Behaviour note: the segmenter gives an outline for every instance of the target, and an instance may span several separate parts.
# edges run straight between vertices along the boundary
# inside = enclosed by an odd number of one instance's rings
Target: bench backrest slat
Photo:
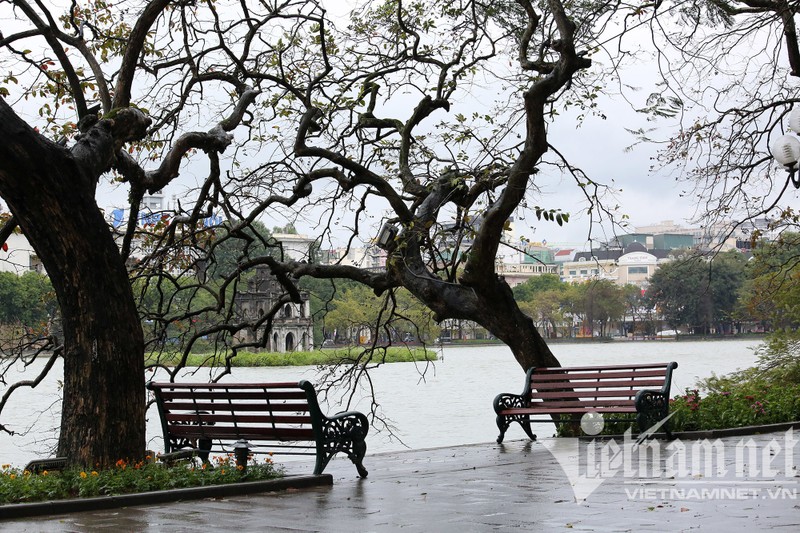
[[[162,382],[151,382],[153,388],[172,390],[192,389],[203,390],[218,390],[255,389],[259,390],[266,389],[287,389],[289,390],[298,388],[298,382],[275,382],[253,383],[237,383],[233,382],[227,383],[204,383],[200,382],[192,383],[187,382],[183,383],[179,382],[172,383]]]
[[[598,372],[596,368],[594,372],[580,371],[573,371],[570,369],[553,369],[549,368],[545,369],[537,368],[532,377],[539,381],[554,381],[561,380],[567,377],[574,380],[603,379],[622,378],[650,378],[659,377],[663,378],[665,375],[665,369],[660,369],[636,371],[620,371]]]
[[[565,399],[561,400],[557,399],[549,400],[546,402],[541,401],[537,402],[531,402],[530,407],[544,406],[556,408],[565,407],[630,407],[634,405],[634,399],[616,398],[597,398],[595,399]]]
[[[198,389],[196,390],[182,390],[174,391],[166,390],[161,393],[163,399],[168,400],[193,399],[234,401],[251,400],[262,400],[268,398],[271,400],[294,400],[307,401],[305,391],[259,390],[245,391],[240,389],[231,391],[207,390]]]
[[[178,402],[166,402],[165,406],[168,412],[181,411],[212,411],[216,412],[233,411],[256,411],[307,412],[309,408],[307,403],[273,403],[268,406],[265,400],[258,403],[238,403],[208,402],[204,401],[192,402],[185,400]]]
[[[611,365],[593,366],[556,367],[541,367],[537,369],[540,370],[558,372],[567,370],[570,371],[598,371],[602,369],[603,371],[610,370],[631,370],[646,369],[663,368],[674,363],[645,363],[643,364]],[[675,365],[677,367],[676,362]]]
[[[576,398],[615,398],[634,398],[638,391],[629,389],[612,389],[610,390],[584,391],[559,391],[537,392],[532,393],[531,397],[533,400],[542,399]]]
[[[172,412],[165,415],[168,422],[172,424],[177,424],[200,423],[204,425],[231,423],[235,422],[241,424],[258,424],[265,425],[269,424],[280,425],[285,424],[292,425],[311,424],[312,420],[310,416],[306,415],[294,416],[281,416],[268,413],[263,414],[259,413],[250,415],[246,414],[192,413],[178,413]]]
[[[611,380],[596,380],[586,381],[566,380],[555,382],[540,382],[536,379],[532,379],[532,385],[539,391],[564,389],[565,385],[573,389],[621,388],[647,387],[651,388],[655,387],[659,388],[664,385],[664,378],[660,379],[624,380],[617,379]]]

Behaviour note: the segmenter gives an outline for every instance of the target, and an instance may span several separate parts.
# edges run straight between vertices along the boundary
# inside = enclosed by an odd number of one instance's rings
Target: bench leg
[[[537,436],[533,434],[530,422],[530,418],[526,415],[512,415],[508,416],[498,415],[496,418],[496,422],[499,429],[500,433],[496,440],[498,444],[503,442],[505,432],[506,432],[512,422],[518,422],[528,437],[533,441],[537,441]]]
[[[209,455],[212,445],[212,440],[207,438],[199,438],[198,441],[198,448],[200,451],[196,454],[201,458],[202,462],[208,464],[209,462]]]
[[[336,415],[323,420],[323,440],[317,443],[317,456],[314,474],[321,474],[332,457],[339,452],[344,452],[354,464],[360,477],[367,477],[368,472],[364,467],[362,461],[365,456],[367,447],[365,439],[368,429],[368,422],[364,414],[353,412]]]
[[[500,432],[496,440],[498,444],[502,443],[504,439],[504,435],[508,428],[510,424],[504,416],[498,415],[496,418],[496,423]]]
[[[654,431],[660,429],[664,431],[669,439],[673,438],[669,425],[668,413],[669,411],[669,400],[667,396],[663,394],[651,391],[644,391],[637,395],[636,404],[637,413],[636,420],[641,434],[655,427]]]
[[[365,479],[368,475],[368,472],[363,465],[362,461],[366,454],[367,445],[365,441],[362,439],[353,442],[353,454],[348,454],[350,459],[354,464],[360,477]]]
[[[326,466],[336,453],[341,452],[345,453],[355,466],[360,477],[365,478],[368,476],[368,472],[363,465],[363,459],[365,456],[367,447],[366,442],[362,439],[354,439],[349,441],[343,440],[328,443],[318,448],[314,473],[316,475],[321,475]]]
[[[520,424],[527,435],[532,441],[537,441],[537,436],[532,433],[532,429],[530,423],[530,418],[524,415],[523,420],[520,420]]]

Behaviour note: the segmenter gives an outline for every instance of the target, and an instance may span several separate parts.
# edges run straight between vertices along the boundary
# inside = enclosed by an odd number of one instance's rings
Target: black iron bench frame
[[[506,431],[512,422],[518,422],[531,440],[537,440],[530,427],[531,421],[546,421],[558,424],[578,422],[585,413],[599,413],[609,420],[615,420],[614,416],[635,414],[640,433],[668,417],[672,372],[679,365],[675,362],[660,363],[602,366],[566,367],[541,367],[529,369],[526,375],[525,387],[521,394],[502,393],[496,396],[493,403],[497,425],[500,431],[497,442],[502,443]],[[662,427],[668,438],[672,436],[666,420]]]
[[[366,416],[356,411],[349,411],[327,416],[321,411],[313,385],[304,379],[298,382],[258,383],[189,383],[149,382],[146,387],[153,392],[161,419],[164,438],[165,453],[159,457],[165,461],[188,453],[195,454],[207,463],[211,451],[281,454],[316,456],[314,474],[321,475],[330,460],[337,452],[345,453],[356,466],[359,476],[365,477],[369,474],[362,464],[366,451],[365,439],[369,426]]]

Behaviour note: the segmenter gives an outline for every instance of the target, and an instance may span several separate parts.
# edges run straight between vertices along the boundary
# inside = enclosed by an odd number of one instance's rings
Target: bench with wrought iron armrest
[[[298,382],[266,383],[148,383],[147,388],[154,393],[161,418],[166,459],[187,450],[198,455],[206,463],[210,451],[287,454],[316,456],[314,474],[321,474],[332,457],[339,452],[345,453],[355,465],[360,476],[365,478],[368,473],[362,463],[366,450],[365,438],[369,427],[367,417],[360,412],[350,411],[327,416],[321,411],[313,385],[303,380]]]
[[[669,363],[574,367],[548,367],[532,368],[527,372],[523,394],[500,393],[494,400],[494,409],[497,415],[496,420],[500,433],[496,442],[502,443],[506,431],[512,422],[517,422],[532,440],[537,440],[530,427],[530,421],[553,421],[556,415],[558,422],[578,422],[585,413],[597,413],[608,416],[636,414],[636,420],[641,433],[668,416],[669,394],[673,370],[678,366],[676,362]],[[671,437],[668,421],[663,423],[663,430]]]

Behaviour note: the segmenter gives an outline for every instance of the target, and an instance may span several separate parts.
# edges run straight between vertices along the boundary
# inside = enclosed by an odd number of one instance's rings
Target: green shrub
[[[684,394],[675,396],[670,402],[669,410],[672,415],[669,421],[671,431],[700,431],[733,428],[755,425],[762,425],[800,420],[800,384],[771,384],[761,380],[738,382],[729,378],[713,378],[713,389],[703,393],[698,389],[686,389]],[[606,421],[602,435],[621,435],[630,427],[635,434],[639,431],[635,415],[615,415],[613,421]],[[575,436],[576,425],[561,424],[556,431],[559,436]]]
[[[214,464],[204,465],[188,463],[170,467],[150,462],[130,463],[121,459],[113,469],[95,470],[68,469],[63,471],[34,473],[13,468],[9,465],[0,466],[0,504],[19,503],[71,498],[104,496],[251,481],[274,479],[283,477],[283,468],[275,465],[269,456],[261,462],[254,460],[244,469],[238,468],[228,456],[214,458]]]
[[[670,420],[670,426],[675,431],[710,430],[777,423],[800,420],[800,384],[774,385],[761,381],[753,381],[742,383],[731,383],[728,389],[709,391],[703,397],[697,389],[691,390],[687,389],[683,395],[677,396],[670,401],[670,411],[675,413]]]

